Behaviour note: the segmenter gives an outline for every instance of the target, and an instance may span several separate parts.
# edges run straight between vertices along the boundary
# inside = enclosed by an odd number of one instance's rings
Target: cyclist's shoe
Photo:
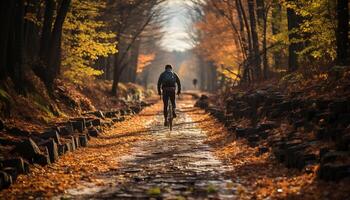
[[[168,121],[166,119],[164,122],[164,126],[168,126]]]

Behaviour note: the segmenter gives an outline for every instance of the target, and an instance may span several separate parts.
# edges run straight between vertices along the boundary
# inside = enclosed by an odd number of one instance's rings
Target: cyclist
[[[168,101],[170,97],[170,99],[173,109],[173,117],[176,118],[175,107],[176,109],[175,97],[176,85],[177,83],[177,94],[179,95],[181,92],[181,85],[180,80],[177,74],[172,71],[172,66],[168,64],[168,65],[165,66],[165,70],[160,76],[158,80],[157,89],[158,89],[158,93],[161,97],[162,94],[162,96],[164,107],[164,126],[168,126],[167,116],[168,112],[167,110],[168,108]]]

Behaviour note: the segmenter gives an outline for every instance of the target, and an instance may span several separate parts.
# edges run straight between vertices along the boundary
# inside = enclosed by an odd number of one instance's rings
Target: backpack
[[[174,87],[176,82],[176,78],[173,72],[171,71],[168,71],[164,72],[162,80],[162,85],[170,87]]]

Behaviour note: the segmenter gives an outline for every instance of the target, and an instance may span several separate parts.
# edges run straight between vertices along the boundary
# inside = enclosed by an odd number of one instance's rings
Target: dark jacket
[[[166,87],[176,87],[175,83],[172,85],[164,85],[164,80],[165,74],[169,72],[169,71],[165,70],[160,76],[158,80],[157,88],[158,90],[158,94],[161,94],[161,88]],[[172,72],[172,70],[169,70],[174,74],[176,81],[178,93],[182,92],[181,91],[181,84],[180,80],[178,76],[175,72]]]

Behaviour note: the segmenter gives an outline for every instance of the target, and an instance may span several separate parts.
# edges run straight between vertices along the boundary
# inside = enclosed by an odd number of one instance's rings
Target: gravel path
[[[104,183],[102,187],[95,183],[82,182],[81,187],[69,190],[67,194],[57,198],[94,199],[148,199],[152,198],[159,199],[235,199],[236,195],[236,190],[235,185],[226,175],[230,168],[217,159],[214,155],[211,147],[204,143],[206,136],[201,129],[197,128],[195,123],[186,113],[192,106],[193,101],[183,101],[179,103],[178,117],[175,121],[175,126],[172,132],[162,126],[162,116],[159,114],[152,120],[148,122],[149,132],[152,136],[153,140],[141,142],[137,143],[133,148],[132,154],[120,158],[122,168],[97,176]]]

